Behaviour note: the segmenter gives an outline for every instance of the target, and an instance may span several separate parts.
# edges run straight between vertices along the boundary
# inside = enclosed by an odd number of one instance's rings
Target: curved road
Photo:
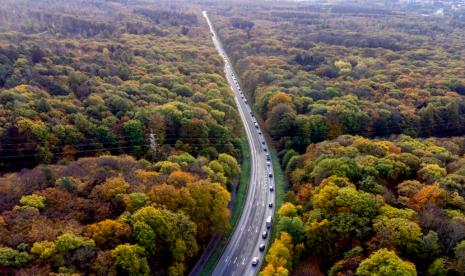
[[[245,205],[240,219],[231,237],[229,242],[213,272],[213,276],[232,276],[236,275],[240,276],[257,274],[262,263],[265,251],[259,251],[260,244],[268,245],[270,233],[267,228],[266,221],[269,216],[273,217],[274,213],[275,194],[274,187],[274,178],[271,160],[268,160],[269,157],[266,142],[256,121],[237,81],[229,59],[220,41],[206,12],[204,10],[203,15],[207,21],[211,31],[213,41],[218,52],[224,58],[225,64],[225,75],[234,93],[237,106],[246,131],[248,141],[251,153],[251,176]],[[258,258],[258,264],[253,266],[252,262],[254,258]],[[264,231],[267,231],[267,237],[263,239],[262,235]]]

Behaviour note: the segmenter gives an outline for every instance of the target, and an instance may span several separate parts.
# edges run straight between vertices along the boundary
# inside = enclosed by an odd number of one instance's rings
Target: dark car
[[[271,202],[267,205],[271,208],[273,207],[273,203]]]

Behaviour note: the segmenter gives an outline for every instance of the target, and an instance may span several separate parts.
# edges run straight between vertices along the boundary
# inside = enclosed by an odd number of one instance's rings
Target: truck
[[[266,225],[267,229],[270,229],[272,224],[272,217],[271,215],[267,217],[266,221]]]

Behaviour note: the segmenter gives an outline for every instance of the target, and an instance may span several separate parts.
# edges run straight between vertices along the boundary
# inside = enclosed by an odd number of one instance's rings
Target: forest
[[[199,24],[194,14],[171,11],[162,12],[146,10],[115,10],[111,13],[126,12],[127,22],[111,23],[117,19],[102,17],[102,22],[70,17],[41,15],[37,25],[45,24],[54,26],[50,34],[40,35],[21,32],[5,32],[0,34],[0,155],[1,171],[6,172],[45,163],[54,163],[97,154],[108,153],[116,154],[129,153],[137,157],[164,159],[174,151],[180,150],[213,158],[222,152],[238,156],[241,131],[231,92],[221,74],[221,61],[208,41],[209,34],[205,26]],[[147,150],[150,134],[155,134],[159,148],[156,156]],[[142,26],[138,32],[131,31],[132,26]],[[159,32],[150,30],[155,27]]]
[[[95,275],[148,275],[152,272],[157,275],[182,275],[193,263],[213,235],[229,228],[229,211],[227,207],[231,196],[220,180],[231,181],[240,173],[240,168],[233,156],[223,153],[213,160],[203,157],[196,158],[185,152],[155,163],[135,159],[129,156],[107,156],[81,158],[66,165],[42,165],[33,169],[6,175],[0,178],[0,245],[0,274],[17,272],[21,275],[48,275],[53,272],[67,274],[77,273]]]
[[[296,275],[394,275],[449,275],[462,275],[465,271],[464,261],[465,231],[465,158],[465,142],[464,137],[417,139],[402,135],[392,140],[376,139],[371,140],[360,136],[343,135],[338,138],[310,145],[303,155],[290,149],[281,160],[291,184],[290,190],[285,196],[285,204],[278,210],[280,238],[274,242],[266,258],[267,264],[261,275],[277,275],[276,272],[293,270]],[[385,274],[375,274],[380,271],[386,271]]]
[[[430,15],[436,10],[417,4],[403,5],[396,1],[359,1],[355,4],[270,2],[251,1],[105,0],[3,0],[0,10],[0,275],[188,275],[214,235],[230,231],[231,201],[238,186],[243,158],[244,132],[231,89],[223,75],[223,60],[212,45],[210,31],[200,12],[206,8],[234,66],[239,81],[273,150],[289,183],[281,205],[276,211],[275,227],[259,275],[360,275],[435,275],[465,275],[465,11],[446,8],[443,16]]]
[[[248,2],[241,5],[216,6],[212,18],[233,62],[241,83],[257,114],[258,119],[271,138],[280,158],[280,164],[289,182],[288,192],[284,195],[284,203],[277,212],[277,237],[267,252],[260,275],[463,275],[465,271],[465,190],[465,139],[465,30],[460,12],[448,16],[426,17],[421,14],[426,10],[392,5],[388,7],[382,5],[383,1],[360,1],[365,4],[346,4],[276,3],[268,5]]]
[[[243,132],[232,94],[222,72],[223,63],[211,43],[209,30],[196,7],[171,1],[84,1],[15,0],[1,2],[0,15],[0,275],[185,275],[192,268],[212,237],[229,229],[231,191],[237,186],[241,168]]]
[[[233,60],[241,81],[270,135],[277,143],[278,149],[292,148],[302,153],[308,144],[335,138],[343,134],[359,134],[369,138],[384,137],[394,134],[405,134],[414,137],[444,137],[465,134],[465,53],[464,27],[460,19],[452,17],[424,18],[412,13],[402,14],[398,11],[385,12],[374,10],[352,14],[344,7],[323,8],[310,6],[276,5],[271,8],[250,4],[246,6],[217,7],[214,20],[224,44]],[[237,24],[238,20],[249,24]]]

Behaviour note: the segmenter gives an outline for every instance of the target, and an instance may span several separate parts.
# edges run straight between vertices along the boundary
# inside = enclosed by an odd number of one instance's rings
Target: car
[[[262,141],[262,144],[265,145],[265,141]]]
[[[266,245],[263,243],[262,242],[259,246],[259,249],[262,253],[265,249]]]
[[[263,150],[266,152],[267,152],[267,148],[265,146]]]
[[[268,235],[268,233],[265,229],[265,231],[263,231],[262,236],[263,239],[266,239]]]
[[[271,158],[269,154],[266,154],[266,156],[267,160],[271,160]]]
[[[269,229],[271,228],[272,224],[272,216],[268,216],[266,220],[266,228]]]
[[[273,207],[273,203],[271,202],[268,204],[269,208],[272,208]]]
[[[254,257],[252,260],[252,266],[257,266],[259,262],[259,261],[258,257]]]
[[[270,185],[269,189],[272,193],[274,191],[274,187],[271,185]]]
[[[270,172],[268,176],[271,178],[273,177],[271,176],[273,176],[271,172]]]

